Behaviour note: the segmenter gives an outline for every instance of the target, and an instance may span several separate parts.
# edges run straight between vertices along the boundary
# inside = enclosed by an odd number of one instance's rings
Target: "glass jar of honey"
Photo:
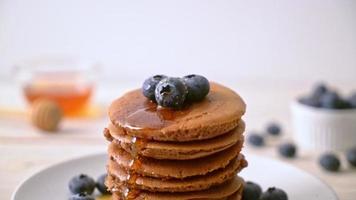
[[[30,104],[38,99],[47,99],[55,101],[62,109],[65,116],[76,116],[83,115],[88,107],[93,94],[95,85],[94,84],[98,68],[98,64],[91,62],[84,62],[74,58],[64,57],[66,58],[50,58],[27,61],[16,66],[19,76],[18,76],[21,83],[24,96]]]

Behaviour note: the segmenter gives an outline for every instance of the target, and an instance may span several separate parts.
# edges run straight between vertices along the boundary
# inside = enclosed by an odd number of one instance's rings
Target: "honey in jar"
[[[41,98],[45,99],[49,99],[55,101],[62,109],[65,116],[77,116],[84,112],[88,105],[91,96],[93,92],[93,84],[84,80],[80,73],[73,71],[74,72],[67,71],[65,72],[45,72],[39,73],[34,76],[30,80],[25,83],[23,88],[26,99],[31,103],[37,99]]]

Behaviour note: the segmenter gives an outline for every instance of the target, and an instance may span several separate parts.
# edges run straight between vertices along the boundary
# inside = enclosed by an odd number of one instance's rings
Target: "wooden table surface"
[[[105,116],[94,119],[67,119],[63,122],[61,131],[55,134],[48,134],[40,132],[31,126],[25,116],[19,115],[11,115],[0,110],[0,175],[1,179],[0,188],[0,200],[9,200],[16,187],[25,178],[37,171],[52,164],[71,158],[89,154],[106,150],[106,143],[102,136],[102,130],[107,124],[107,120]],[[248,112],[244,118],[247,125],[247,132],[250,130],[262,130],[268,121],[277,121],[282,124],[284,130],[282,139],[270,141],[266,147],[257,149],[246,145],[244,151],[247,156],[250,154],[256,154],[277,159],[298,167],[320,178],[333,188],[341,200],[356,200],[356,170],[348,167],[343,157],[343,164],[341,172],[335,173],[329,173],[321,170],[317,163],[318,152],[312,152],[300,151],[296,159],[288,160],[281,158],[276,151],[276,144],[290,139],[292,134],[289,115],[289,103],[299,91],[305,90],[307,83],[301,84],[286,85],[275,83],[268,88],[264,85],[248,84],[230,84],[230,86],[236,89],[244,98],[248,105]],[[107,95],[109,99],[120,94],[115,94]],[[255,88],[264,88],[264,90],[258,90]],[[108,91],[114,91],[109,88]]]

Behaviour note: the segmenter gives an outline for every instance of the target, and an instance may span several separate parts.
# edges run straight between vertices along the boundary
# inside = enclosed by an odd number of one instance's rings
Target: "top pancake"
[[[134,136],[147,139],[162,141],[186,141],[201,140],[215,137],[225,133],[235,128],[242,116],[245,112],[246,106],[240,96],[230,89],[219,84],[215,83],[210,83],[211,88],[209,93],[203,101],[190,104],[180,110],[175,110],[160,107],[156,104],[144,97],[140,89],[134,90],[125,94],[120,98],[114,101],[109,108],[109,117],[112,123],[128,135]]]

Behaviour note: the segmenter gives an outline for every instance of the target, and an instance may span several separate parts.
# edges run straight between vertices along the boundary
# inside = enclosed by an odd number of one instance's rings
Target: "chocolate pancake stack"
[[[210,83],[210,92],[203,101],[190,104],[179,110],[161,108],[155,103],[146,99],[142,94],[140,89],[129,92],[113,102],[109,109],[110,123],[104,132],[105,136],[110,142],[108,152],[110,158],[108,162],[108,175],[106,183],[113,195],[113,200],[142,199],[168,200],[173,199],[177,200],[200,199],[241,199],[243,180],[236,174],[248,165],[244,157],[240,152],[244,139],[243,134],[245,125],[241,118],[245,111],[245,103],[235,92],[221,85],[214,83]]]

